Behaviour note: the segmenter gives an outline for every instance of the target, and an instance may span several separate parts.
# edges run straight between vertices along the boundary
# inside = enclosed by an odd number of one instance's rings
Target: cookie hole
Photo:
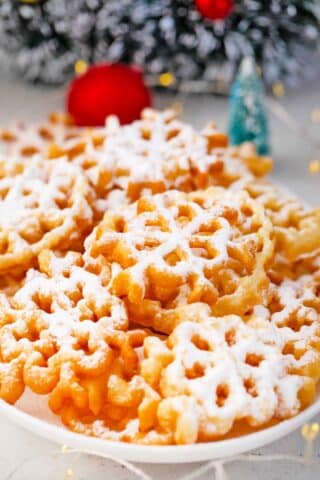
[[[215,248],[211,245],[209,243],[206,247],[206,250],[207,254],[205,258],[211,260],[215,258],[219,255],[220,252]]]
[[[54,137],[53,136],[53,135],[49,129],[44,127],[40,127],[38,130],[38,132],[39,136],[45,140],[50,140],[52,141]]]
[[[186,371],[185,373],[187,378],[191,380],[194,379],[199,378],[203,376],[205,370],[203,366],[197,362],[190,368],[186,369]]]
[[[197,257],[205,259],[207,259],[209,258],[207,250],[204,248],[192,248],[192,254]],[[206,276],[206,271],[204,273]]]
[[[217,273],[214,279],[216,288],[217,288],[218,292],[221,297],[235,293],[238,287],[236,276],[232,270],[226,270],[221,272],[217,272]]]
[[[229,329],[225,334],[225,340],[229,347],[235,344],[236,342],[236,331],[233,329]]]
[[[164,259],[169,266],[174,266],[178,264],[181,260],[179,253],[179,252],[176,248],[175,250],[171,252],[164,257]]]
[[[218,406],[219,407],[223,407],[229,396],[230,392],[229,386],[226,384],[221,384],[217,386],[216,391],[216,403]]]
[[[105,135],[95,135],[97,136],[93,136],[91,140],[95,148],[101,147],[104,143],[106,139]]]
[[[255,383],[253,379],[251,378],[246,378],[243,383],[244,387],[248,393],[248,394],[254,398],[258,396]]]
[[[194,194],[192,197],[192,201],[196,204],[202,208],[205,208],[205,205],[206,199],[200,196],[199,197]]]
[[[248,233],[256,233],[260,230],[262,226],[260,222],[256,221],[253,221],[248,229]]]
[[[99,310],[100,317],[108,317],[106,318],[112,317],[112,305],[108,304],[104,304]]]
[[[282,354],[287,355],[293,355],[294,353],[294,345],[291,343],[286,343],[283,348],[282,350]]]
[[[251,207],[247,205],[243,205],[241,208],[241,212],[246,216],[249,217],[253,216],[253,211]]]
[[[231,267],[240,275],[247,275],[253,272],[254,264],[254,254],[255,252],[253,247],[249,247],[245,244],[241,245],[229,244],[227,247],[227,252],[229,257],[231,261],[229,262]]]
[[[221,227],[220,223],[218,219],[212,219],[212,220],[206,223],[200,225],[197,234],[205,236],[209,236],[211,235],[220,229]]]
[[[314,292],[315,294],[313,299],[307,300],[303,300],[303,302],[302,302],[305,307],[314,309],[315,310],[319,313],[320,313],[320,303],[318,299],[319,299],[320,295],[320,285],[317,287],[316,287]]]
[[[52,230],[51,226],[49,226],[49,225],[45,220],[41,219],[40,222],[40,226],[42,235],[44,235]]]
[[[247,188],[246,186],[246,190],[251,198],[254,199],[255,199],[259,198],[262,194],[262,192],[256,191],[251,188],[250,187],[249,185]]]
[[[228,221],[231,225],[235,223],[238,219],[238,211],[234,208],[226,206],[223,209],[223,213],[222,211],[221,216],[228,220]]]
[[[192,250],[193,255],[197,256],[198,257],[208,259],[208,260],[216,258],[219,254],[219,251],[214,248],[209,242],[202,238],[197,236],[195,236],[191,238],[189,242],[189,246]]]
[[[22,189],[22,195],[24,196],[28,196],[32,193],[31,189],[25,187],[25,188]]]
[[[120,217],[115,220],[115,224],[114,227],[116,232],[119,233],[123,233],[124,231],[125,226],[125,222],[124,218]]]
[[[84,143],[79,143],[77,144],[68,149],[67,153],[69,160],[71,160],[77,156],[85,152],[86,144]]]
[[[34,228],[31,226],[30,228],[26,228],[26,229],[19,232],[20,237],[25,240],[25,241],[31,245],[36,243],[42,238],[43,234],[44,233],[37,228],[36,227]]]
[[[55,202],[59,209],[63,210],[69,207],[69,201],[68,196],[64,195],[59,198],[55,198]]]
[[[1,187],[0,194],[0,198],[3,202],[5,200],[8,194],[10,189],[8,188],[10,187],[3,187],[2,189]]]
[[[89,347],[88,342],[88,338],[82,337],[84,338],[79,338],[78,336],[77,341],[77,345],[74,346],[75,350],[81,350],[85,355],[89,355],[93,353],[92,352]]]
[[[220,173],[222,173],[224,169],[224,165],[225,165],[223,160],[216,160],[210,165],[209,170],[210,174],[212,175]]]
[[[194,213],[192,209],[191,209],[189,205],[180,205],[178,206],[177,221],[181,223],[188,221],[191,221],[194,217]]]
[[[284,307],[283,306],[277,299],[272,300],[268,306],[268,308],[271,313],[272,314],[277,313],[282,311]]]
[[[285,323],[285,326],[296,332],[298,332],[300,331],[302,327],[310,325],[312,323],[306,318],[298,318],[296,314],[292,314],[289,318]]]
[[[142,138],[147,141],[151,139],[152,135],[151,130],[146,128],[141,128],[140,132],[141,134],[141,138]]]
[[[253,367],[259,367],[260,364],[264,358],[262,357],[264,356],[254,353],[248,353],[246,356],[245,363]]]
[[[272,283],[276,284],[278,287],[281,284],[284,278],[282,274],[273,270],[269,270],[267,274],[269,279],[270,279]]]
[[[145,225],[145,226],[150,228],[148,229],[155,230],[153,229],[159,230],[163,232],[167,232],[168,230],[168,229],[165,223],[160,217],[155,217],[157,218],[150,218],[146,220]]]
[[[167,132],[166,136],[166,140],[169,140],[178,136],[180,132],[180,130],[176,128],[177,129],[172,129]]]
[[[32,300],[39,309],[47,313],[51,313],[52,311],[52,300],[51,296],[45,296],[47,295],[40,293],[42,292],[35,292],[32,296]]]
[[[62,184],[58,186],[60,193],[61,191],[64,196],[67,196],[69,192],[73,189],[74,185],[74,181],[71,177],[70,180],[68,183]],[[46,180],[49,181],[49,180],[50,179]]]
[[[16,135],[12,132],[9,130],[3,130],[0,135],[1,140],[2,140],[9,143],[12,142],[17,141],[18,139]]]
[[[191,341],[195,347],[199,349],[200,350],[207,351],[211,350],[210,349],[209,343],[198,334],[194,334],[191,339]]]
[[[62,273],[63,277],[66,278],[70,278],[71,274],[70,270],[63,270]]]
[[[34,199],[33,200],[31,196],[31,201],[28,201],[27,203],[27,207],[33,209],[38,209],[40,205],[38,200]]]
[[[22,156],[30,157],[30,156],[34,155],[39,152],[39,149],[37,147],[33,146],[26,146],[22,148],[21,148],[20,152]]]
[[[97,162],[94,158],[88,157],[86,158],[85,158],[81,165],[81,167],[85,170],[91,169],[92,168],[96,166]]]
[[[83,286],[80,284],[78,284],[74,290],[71,290],[67,293],[68,297],[72,303],[73,306],[76,306],[81,299],[83,299]]]
[[[147,212],[151,212],[155,211],[156,208],[154,204],[151,200],[150,197],[141,197],[137,202],[137,213],[139,214]]]
[[[6,236],[1,238],[0,239],[0,254],[3,255],[7,253],[9,249],[10,245],[10,244],[7,237]]]
[[[42,333],[34,328],[30,328],[28,334],[28,338],[31,342],[35,342],[39,340],[40,338],[40,333]],[[46,312],[49,313],[51,312]]]
[[[109,302],[105,300],[98,302],[94,299],[85,299],[86,301],[86,305],[90,311],[91,312],[90,319],[90,320],[95,321],[97,321],[102,318],[105,317],[107,318],[112,316],[112,304]]]
[[[285,345],[282,350],[282,353],[285,355],[292,355],[297,361],[301,359],[306,352],[306,349],[304,348],[300,348],[300,349],[297,347],[291,342],[286,344]]]
[[[136,245],[136,249],[139,251],[149,250],[149,251],[154,249],[158,247],[160,244],[159,240],[158,240],[154,238],[148,238],[143,242],[145,243]]]

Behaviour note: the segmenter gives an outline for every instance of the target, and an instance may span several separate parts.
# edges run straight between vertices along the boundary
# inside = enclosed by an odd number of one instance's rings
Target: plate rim
[[[21,410],[17,407],[0,400],[0,414],[21,427],[41,437],[58,444],[67,446],[90,454],[112,459],[117,459],[142,463],[174,464],[181,463],[189,463],[212,460],[241,454],[266,445],[287,435],[298,428],[315,415],[320,412],[320,396],[314,403],[298,414],[273,426],[251,433],[234,438],[189,445],[142,445],[101,439],[69,431],[65,427],[53,424]]]

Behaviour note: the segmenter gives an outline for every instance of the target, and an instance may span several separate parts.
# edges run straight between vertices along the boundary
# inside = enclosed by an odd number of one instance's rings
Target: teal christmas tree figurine
[[[262,82],[258,75],[254,60],[250,57],[245,57],[242,62],[235,80],[231,88],[230,98],[229,123],[228,131],[231,145],[238,145],[244,142],[249,141],[254,143],[259,154],[264,155],[269,153],[269,138],[268,121],[264,101],[264,92]]]

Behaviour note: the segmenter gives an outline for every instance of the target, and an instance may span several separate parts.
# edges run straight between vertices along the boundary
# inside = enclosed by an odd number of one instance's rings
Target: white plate
[[[220,441],[181,446],[145,446],[105,440],[78,434],[67,430],[57,417],[48,409],[46,397],[39,396],[27,391],[17,403],[13,406],[6,403],[0,399],[0,414],[15,423],[37,435],[59,444],[74,448],[84,452],[109,457],[113,457],[139,463],[157,463],[161,464],[190,463],[210,460],[238,455],[271,443],[291,433],[320,412],[320,387],[319,387],[316,401],[306,409],[297,415],[274,426],[249,434]],[[292,192],[281,184],[275,181],[273,182],[290,195]]]
[[[104,456],[108,456],[141,463],[188,463],[225,457],[240,454],[265,445],[274,441],[290,433],[302,425],[315,415],[320,412],[320,397],[309,407],[295,417],[260,431],[235,438],[208,443],[200,443],[195,445],[177,446],[145,446],[102,440],[71,432],[61,425],[48,409],[45,397],[40,397],[27,393],[14,407],[0,400],[0,414],[28,430],[42,437],[60,444],[84,451]]]

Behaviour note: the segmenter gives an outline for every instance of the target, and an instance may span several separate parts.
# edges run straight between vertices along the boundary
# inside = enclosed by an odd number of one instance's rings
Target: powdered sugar
[[[60,346],[69,343],[71,347],[75,335],[84,329],[95,335],[103,334],[101,329],[127,328],[127,315],[121,300],[111,296],[107,289],[103,287],[98,276],[86,270],[74,262],[78,255],[69,253],[63,259],[50,254],[50,262],[51,276],[46,275],[35,270],[29,270],[24,286],[17,292],[12,301],[16,308],[21,308],[25,311],[39,311],[47,325],[46,331],[55,338]]]
[[[261,233],[269,230],[270,226],[255,203],[243,192],[230,193],[216,187],[202,193],[186,194],[175,191],[171,191],[150,197],[144,197],[135,204],[130,205],[115,213],[107,213],[103,221],[86,241],[86,250],[95,257],[101,251],[109,263],[119,263],[118,269],[113,270],[112,282],[116,282],[123,270],[130,276],[130,281],[141,289],[141,300],[151,286],[154,277],[167,278],[168,286],[163,280],[161,295],[165,291],[179,287],[174,304],[179,300],[184,303],[187,297],[191,303],[192,288],[212,291],[219,288],[219,279],[225,272],[233,286],[233,291],[237,290],[240,279],[251,275],[259,258],[272,253],[272,241]],[[130,259],[130,266],[113,256],[113,250],[119,252],[123,250]],[[215,296],[223,296],[224,292],[215,290]],[[122,224],[121,231],[117,231],[117,223]],[[180,289],[189,285],[189,292]]]

